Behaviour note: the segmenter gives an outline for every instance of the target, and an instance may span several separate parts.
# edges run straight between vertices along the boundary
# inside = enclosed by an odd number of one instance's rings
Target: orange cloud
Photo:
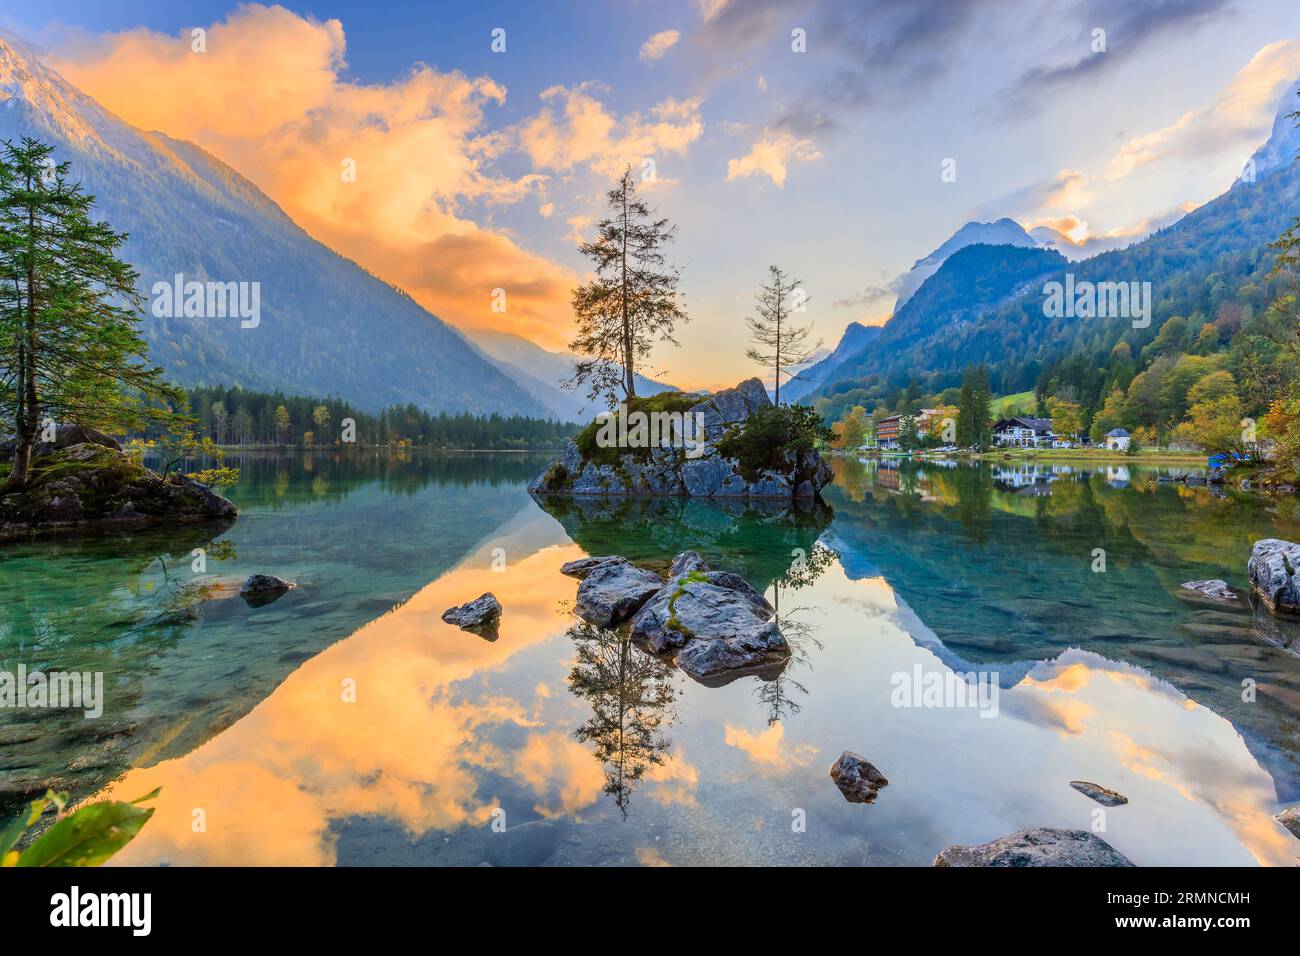
[[[481,227],[464,211],[467,203],[508,204],[544,190],[545,178],[534,173],[511,179],[491,171],[491,162],[511,145],[509,136],[484,131],[484,109],[504,102],[505,89],[488,77],[474,78],[421,65],[389,84],[358,84],[344,78],[345,33],[339,20],[316,21],[277,7],[249,5],[207,28],[205,52],[193,52],[189,32],[178,38],[140,29],[65,44],[51,62],[66,78],[130,123],[199,143],[248,177],[314,237],[403,289],[436,314],[458,325],[505,328],[555,347],[565,342],[570,321],[568,293],[576,278],[570,270],[519,247],[510,236]],[[506,312],[492,312],[493,289],[506,290]]]
[[[766,175],[777,187],[783,187],[790,165],[815,161],[821,158],[821,154],[811,140],[783,133],[775,133],[765,130],[745,156],[729,160],[726,179],[730,180],[755,175]]]

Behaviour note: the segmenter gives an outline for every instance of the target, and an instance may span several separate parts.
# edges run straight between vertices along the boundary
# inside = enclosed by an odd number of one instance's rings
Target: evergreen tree
[[[958,446],[982,450],[992,444],[991,394],[987,366],[969,367],[965,371],[959,397],[959,409],[956,438]]]
[[[161,381],[162,370],[146,363],[147,348],[137,326],[142,298],[136,290],[137,273],[116,255],[126,236],[91,218],[94,197],[83,193],[80,184],[68,182],[68,163],[54,164],[52,147],[26,137],[18,145],[6,141],[0,151],[0,413],[14,422],[17,447],[7,487],[20,490],[28,481],[32,450],[46,421],[74,423],[120,432],[152,420],[181,424],[173,409],[182,400],[179,391]]]
[[[778,266],[769,266],[769,282],[760,286],[755,305],[756,316],[746,318],[751,340],[758,348],[750,347],[746,355],[760,366],[773,370],[775,385],[775,403],[780,405],[780,387],[782,374],[797,378],[788,368],[807,362],[821,345],[821,341],[811,344],[807,341],[811,331],[811,325],[799,326],[790,322],[793,311],[801,308],[806,299],[799,300],[801,281],[788,276]]]
[[[668,264],[664,247],[674,239],[675,229],[666,218],[657,218],[644,201],[636,198],[634,181],[629,167],[606,198],[613,215],[599,222],[597,240],[580,244],[579,251],[594,263],[595,279],[573,290],[572,306],[577,322],[577,333],[569,348],[585,358],[577,363],[569,387],[587,386],[589,400],[603,399],[611,408],[617,404],[619,388],[627,399],[635,396],[635,370],[639,360],[649,356],[656,338],[677,344],[673,334],[677,322],[688,321],[677,286],[681,273]]]

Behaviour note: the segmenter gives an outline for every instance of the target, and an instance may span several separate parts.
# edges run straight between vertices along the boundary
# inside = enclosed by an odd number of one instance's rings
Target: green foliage
[[[959,447],[983,450],[992,444],[992,417],[991,412],[992,396],[990,391],[988,370],[982,365],[977,367],[968,367],[965,373],[958,401],[959,412],[956,425],[956,443]]]
[[[813,408],[803,405],[766,406],[753,412],[741,428],[732,428],[717,444],[718,451],[724,457],[737,459],[741,475],[752,482],[765,468],[784,473],[789,466],[785,459],[786,452],[812,451],[818,442],[831,442],[835,436],[824,424],[821,417]]]
[[[6,141],[0,154],[0,415],[13,421],[18,443],[10,484],[22,487],[28,479],[30,452],[45,418],[121,431],[155,420],[175,425],[179,391],[162,381],[162,369],[146,362],[147,347],[138,327],[142,297],[137,290],[138,273],[116,255],[127,237],[90,216],[95,199],[69,180],[69,164],[54,164],[52,147],[26,137],[17,145]]]
[[[400,444],[426,448],[489,449],[549,449],[561,446],[576,430],[575,424],[523,416],[479,415],[468,413],[430,413],[411,404],[386,409],[377,416],[364,412],[344,399],[286,395],[282,392],[258,392],[237,388],[206,386],[189,389],[185,396],[196,420],[198,438],[209,438],[217,445],[303,445],[327,440],[318,430],[314,416],[317,409],[324,406],[333,439],[328,444],[338,444],[338,425],[347,417],[356,422],[356,443],[362,445]],[[145,437],[161,438],[157,431],[147,431]]]
[[[604,421],[598,418],[587,425],[573,437],[585,460],[601,465],[615,465],[623,455],[630,454],[641,460],[648,459],[653,449],[648,446],[623,448],[612,446],[601,447],[597,439]],[[630,415],[635,412],[654,413],[685,414],[704,398],[696,393],[674,392],[662,392],[655,395],[643,397],[637,396],[621,402],[619,414]]]
[[[154,813],[153,809],[139,806],[159,795],[156,790],[131,802],[104,801],[83,805],[68,815],[62,815],[43,833],[37,837],[22,852],[14,849],[25,833],[36,823],[47,808],[52,806],[61,815],[67,803],[68,794],[48,791],[44,797],[31,801],[28,810],[0,832],[0,867],[91,867],[101,865],[133,839]]]

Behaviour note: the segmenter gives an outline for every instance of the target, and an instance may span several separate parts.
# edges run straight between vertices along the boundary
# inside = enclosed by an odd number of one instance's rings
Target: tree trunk
[[[624,345],[625,392],[628,399],[635,397],[634,371],[634,345],[630,318],[628,309],[627,264],[627,247],[629,223],[628,219],[627,196],[628,183],[625,178],[623,185],[623,206],[621,262],[622,273],[621,278],[622,314]]]
[[[23,335],[22,360],[17,384],[21,410],[17,420],[16,449],[12,470],[7,487],[13,490],[20,490],[26,487],[29,479],[31,457],[36,438],[39,419],[39,400],[36,383],[37,372],[35,314],[35,206],[29,207],[28,224],[28,248],[25,274],[27,315]],[[26,187],[30,192],[31,178],[27,176]]]

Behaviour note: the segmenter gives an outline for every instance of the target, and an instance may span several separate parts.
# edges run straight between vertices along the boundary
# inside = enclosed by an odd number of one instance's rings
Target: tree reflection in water
[[[802,708],[795,695],[807,694],[807,688],[791,676],[801,666],[811,667],[811,649],[821,650],[823,645],[816,637],[819,625],[807,619],[810,614],[824,612],[816,606],[790,606],[783,612],[781,606],[786,591],[796,591],[809,586],[840,557],[834,550],[817,541],[808,553],[797,547],[792,555],[794,559],[786,573],[772,581],[771,602],[775,610],[775,619],[790,648],[791,655],[787,664],[776,676],[760,682],[755,692],[770,727],[786,717],[798,714]]]
[[[661,733],[676,719],[674,704],[679,694],[676,671],[671,665],[633,647],[626,629],[615,631],[579,622],[568,631],[577,649],[577,659],[568,677],[569,691],[591,703],[592,717],[576,729],[575,736],[580,742],[592,744],[595,757],[605,766],[605,792],[612,796],[625,819],[631,794],[647,770],[663,764],[672,742]]]

